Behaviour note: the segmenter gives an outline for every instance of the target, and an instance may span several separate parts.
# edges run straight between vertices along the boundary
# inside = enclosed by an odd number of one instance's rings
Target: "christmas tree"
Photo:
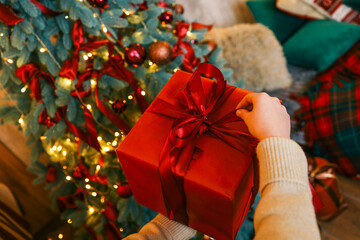
[[[78,228],[77,239],[119,239],[123,236],[136,231],[155,216],[154,212],[136,203],[114,151],[151,102],[176,70],[182,69],[192,73],[200,62],[209,62],[220,68],[227,79],[231,77],[231,70],[222,68],[225,62],[219,58],[220,49],[212,42],[204,41],[204,33],[211,27],[196,23],[187,23],[183,17],[183,7],[173,1],[141,0],[0,0],[0,87],[5,90],[6,98],[12,105],[1,106],[0,111],[1,123],[18,123],[32,149],[29,170],[39,176],[33,183],[37,184],[45,182],[53,201],[54,207],[59,206],[63,219]],[[40,160],[41,154],[47,157]]]

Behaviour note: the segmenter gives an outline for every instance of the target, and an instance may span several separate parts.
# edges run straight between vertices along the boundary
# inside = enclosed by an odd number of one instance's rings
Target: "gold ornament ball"
[[[149,57],[152,62],[160,66],[169,63],[172,59],[172,48],[169,43],[168,43],[164,41],[159,41],[157,42],[152,44],[149,49]]]

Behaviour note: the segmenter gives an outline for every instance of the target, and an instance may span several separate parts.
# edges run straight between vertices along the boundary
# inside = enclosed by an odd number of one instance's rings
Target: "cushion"
[[[343,0],[343,4],[344,4],[348,6],[357,10],[358,11],[360,11],[360,1],[358,0]]]
[[[252,12],[255,19],[258,23],[261,23],[271,29],[274,33],[278,40],[282,43],[289,37],[299,29],[306,21],[306,20],[295,17],[287,14],[276,9],[275,0],[255,0],[246,2]]]
[[[360,38],[360,26],[347,23],[337,22],[330,20],[316,20],[308,22],[284,43],[283,47],[285,56],[290,64],[292,64],[314,70],[321,71],[327,68],[331,65],[341,56],[349,50]]]
[[[326,18],[326,14],[322,13],[324,12],[319,11],[312,6],[306,2],[302,0],[277,0],[276,3],[276,7],[280,10],[291,15],[301,18],[308,19],[324,19]]]
[[[222,57],[227,60],[225,67],[233,68],[233,80],[228,83],[240,86],[236,84],[241,78],[245,79],[243,88],[253,91],[261,91],[266,90],[268,91],[281,88],[286,88],[290,86],[292,81],[286,66],[286,61],[283,54],[281,46],[271,30],[261,24],[239,24],[230,27],[222,28],[214,28],[205,35],[206,39],[215,41],[222,49]]]

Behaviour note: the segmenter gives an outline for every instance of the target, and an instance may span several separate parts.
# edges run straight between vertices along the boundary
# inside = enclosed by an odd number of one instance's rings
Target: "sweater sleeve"
[[[145,225],[138,233],[130,235],[123,240],[187,240],[195,236],[197,230],[195,230],[177,222],[170,220],[166,217],[160,214],[159,214],[150,222]]]
[[[257,153],[259,161],[260,189],[261,199],[255,212],[254,220],[255,234],[255,240],[274,239],[280,240],[291,239],[312,239],[319,240],[320,236],[316,221],[314,209],[312,203],[312,197],[307,176],[307,163],[305,155],[300,146],[295,142],[286,138],[274,137],[264,139],[260,142],[257,148]]]

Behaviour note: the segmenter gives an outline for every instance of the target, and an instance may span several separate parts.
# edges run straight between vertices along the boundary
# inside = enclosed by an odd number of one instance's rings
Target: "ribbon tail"
[[[19,17],[14,13],[5,5],[1,3],[0,4],[0,21],[7,25],[15,25],[24,20],[24,18],[21,18]]]
[[[63,13],[54,11],[51,9],[47,7],[38,1],[36,0],[30,0],[30,2],[31,2],[37,6],[41,11],[43,13],[49,16],[55,17]]]
[[[180,179],[180,177],[174,175],[173,168],[173,162],[179,157],[181,153],[181,149],[177,148],[173,148],[170,143],[168,138],[166,142],[160,157],[159,167],[159,171],[164,199],[168,217],[182,223],[183,224],[188,225],[188,216],[186,210],[186,199],[184,191],[184,179]]]

